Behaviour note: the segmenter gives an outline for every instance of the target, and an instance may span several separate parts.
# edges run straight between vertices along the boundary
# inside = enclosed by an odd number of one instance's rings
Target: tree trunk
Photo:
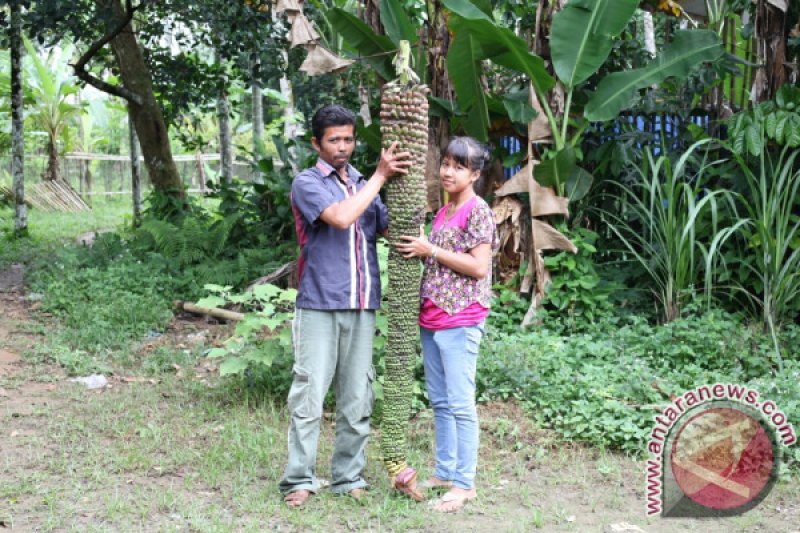
[[[138,226],[141,220],[142,205],[141,182],[140,148],[137,134],[133,123],[129,104],[129,140],[131,167],[132,202],[133,212],[133,223],[134,227]]]
[[[223,82],[217,100],[217,113],[219,134],[220,166],[220,172],[221,180],[227,184],[231,184],[233,178],[232,161],[232,147],[229,104],[227,89],[228,85],[227,76],[224,76]],[[217,63],[222,63],[222,59],[217,52],[216,59]]]
[[[55,181],[60,178],[59,159],[58,160],[57,141],[56,136],[51,136],[48,141],[47,147],[48,159],[47,167],[43,176],[43,179],[47,181]]]
[[[78,189],[81,196],[86,202],[87,200],[84,180],[86,165],[86,160],[82,158],[77,160],[78,168]],[[86,132],[85,130],[83,116],[78,116],[78,128],[79,150],[84,153],[88,152],[86,140]],[[80,90],[75,93],[76,105],[81,109],[82,101],[81,92]]]
[[[85,173],[84,177],[86,188],[86,197],[87,204],[91,207],[92,190],[93,182],[93,178],[89,162],[85,168]]]
[[[156,190],[165,194],[183,198],[185,194],[180,176],[172,156],[167,126],[153,91],[151,75],[146,65],[130,23],[124,30],[111,41],[112,50],[117,62],[124,87],[141,97],[141,104],[129,101],[129,107],[151,183]],[[113,19],[109,24],[113,24],[117,21],[124,20],[124,8],[119,0],[110,0],[113,12]],[[95,0],[101,8],[108,6],[106,0]]]
[[[254,152],[258,158],[262,157],[264,153],[263,135],[264,131],[263,98],[261,84],[259,77],[260,75],[260,60],[256,59],[254,63],[252,77],[252,98],[253,132]]]
[[[197,177],[199,184],[200,193],[205,194],[206,190],[206,177],[204,165],[204,153],[201,147],[197,152],[195,156],[196,165]]]
[[[12,164],[13,192],[15,200],[15,234],[19,236],[27,233],[27,212],[24,194],[24,148],[23,125],[23,90],[22,67],[22,31],[21,8],[19,2],[11,2],[10,40],[11,76],[12,151]]]
[[[428,15],[427,38],[429,87],[433,96],[451,101],[455,101],[453,89],[448,76],[446,65],[446,58],[450,42],[450,36],[447,26],[447,22],[440,0],[429,0],[427,4]],[[428,209],[435,212],[442,206],[442,192],[439,180],[439,169],[442,150],[446,147],[450,134],[450,120],[446,117],[431,117],[429,122],[428,145],[425,178]]]
[[[221,178],[226,183],[230,184],[233,178],[232,163],[232,149],[230,123],[230,116],[228,102],[228,96],[223,89],[217,100],[217,109],[219,133],[219,145],[221,157],[220,168]]]
[[[759,57],[758,63],[764,65],[764,76],[755,78],[760,81],[754,88],[755,101],[758,102],[774,98],[777,91],[788,79],[787,51],[786,46],[788,35],[788,15],[765,0],[759,0],[757,9],[755,24],[755,36]]]
[[[279,85],[281,94],[286,100],[286,104],[283,111],[284,117],[284,136],[288,139],[293,139],[296,135],[298,131],[298,127],[294,120],[294,112],[295,114],[293,92],[291,82],[286,75],[283,75],[279,81]],[[285,59],[287,54],[283,51]]]
[[[384,35],[385,33],[383,25],[380,19],[380,11],[379,0],[365,0],[365,5],[363,13],[361,16],[362,20],[378,35]]]

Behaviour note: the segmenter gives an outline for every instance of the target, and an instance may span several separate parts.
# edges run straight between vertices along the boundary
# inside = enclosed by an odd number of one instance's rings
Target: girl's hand
[[[428,240],[424,233],[424,227],[420,225],[420,234],[418,237],[406,236],[399,236],[400,242],[396,242],[395,246],[404,258],[422,257],[430,257],[434,247]]]

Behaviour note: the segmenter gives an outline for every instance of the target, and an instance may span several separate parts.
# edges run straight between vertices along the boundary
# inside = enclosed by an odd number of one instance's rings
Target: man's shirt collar
[[[317,159],[316,167],[327,177],[335,173],[339,177],[335,168],[321,158]],[[355,169],[349,162],[347,165],[347,177],[354,183],[359,181],[364,177],[361,173]]]

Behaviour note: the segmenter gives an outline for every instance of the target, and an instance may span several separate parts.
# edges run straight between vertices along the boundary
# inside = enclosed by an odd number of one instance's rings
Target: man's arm
[[[408,169],[412,163],[409,159],[410,154],[406,152],[395,154],[396,142],[387,150],[382,150],[381,157],[376,170],[365,186],[354,195],[331,205],[322,211],[319,218],[324,222],[338,229],[345,229],[351,226],[371,204],[373,200],[387,180],[395,174],[404,175],[408,173]]]

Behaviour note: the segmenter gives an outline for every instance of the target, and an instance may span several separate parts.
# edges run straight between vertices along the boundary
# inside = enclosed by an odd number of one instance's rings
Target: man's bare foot
[[[475,489],[462,489],[457,487],[453,487],[438,500],[434,502],[433,509],[438,512],[447,513],[451,513],[456,512],[463,508],[466,503],[467,502],[477,497],[477,493]]]
[[[366,490],[362,488],[355,488],[348,492],[348,495],[354,499],[354,500],[359,501],[363,499],[366,495]]]
[[[299,508],[303,506],[311,496],[313,493],[308,490],[301,489],[293,492],[291,492],[284,497],[284,501],[289,507],[294,508]]]
[[[393,489],[401,493],[415,501],[420,502],[425,500],[425,496],[418,488],[416,480],[417,473],[413,468],[407,467],[394,477],[391,482]]]

